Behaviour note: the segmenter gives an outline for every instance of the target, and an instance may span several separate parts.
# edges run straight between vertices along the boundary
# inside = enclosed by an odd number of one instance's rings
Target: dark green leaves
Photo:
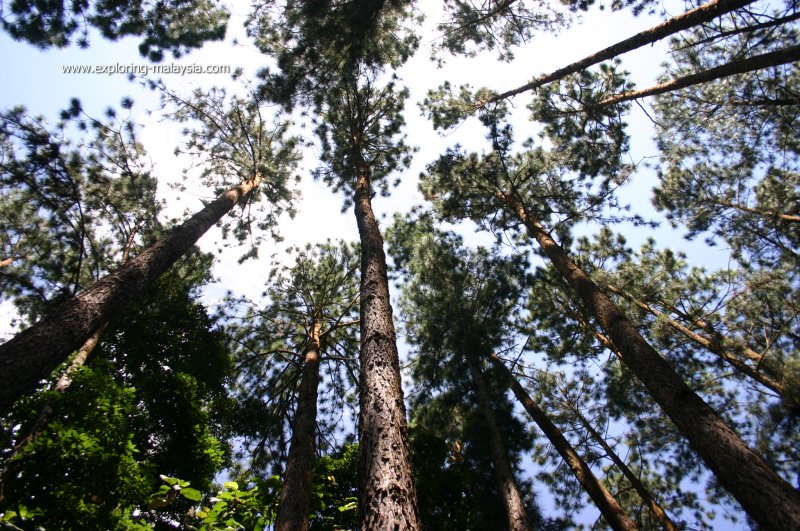
[[[290,0],[281,8],[268,1],[257,6],[248,23],[248,30],[262,52],[276,56],[278,71],[263,70],[261,74],[264,81],[262,89],[267,98],[290,108],[295,102],[310,103],[319,109],[327,93],[344,80],[355,78],[362,69],[371,72],[380,71],[386,66],[396,69],[406,61],[417,47],[418,36],[410,31],[412,2],[408,0],[356,0],[347,2],[311,1]]]
[[[500,60],[511,61],[514,57],[512,47],[528,42],[539,32],[556,32],[569,24],[570,18],[562,6],[555,2],[531,2],[520,0],[486,0],[479,2],[459,0],[445,0],[444,5],[446,20],[436,27],[441,34],[433,47],[433,56],[437,57],[441,51],[447,51],[455,55],[475,56],[478,52],[497,49]],[[445,61],[442,57],[438,57],[440,64]]]
[[[153,61],[161,61],[166,52],[178,57],[210,40],[221,40],[224,36],[229,13],[214,0],[160,0],[156,2],[106,0],[99,2],[76,1],[70,2],[61,1],[43,2],[27,0],[12,0],[8,7],[8,14],[4,14],[2,26],[14,39],[26,41],[40,48],[68,46],[78,33],[76,41],[81,48],[89,47],[88,35],[91,28],[96,29],[107,39],[114,40],[129,36],[143,36],[139,49],[141,55]]]
[[[628,105],[597,106],[603,99],[628,89],[630,85],[625,79],[625,72],[617,72],[619,62],[601,65],[598,72],[586,70],[542,87],[530,107],[533,119],[544,124],[544,136],[553,143],[553,152],[557,152],[564,165],[569,169],[583,175],[594,177],[602,173],[611,174],[621,165],[621,158],[628,150],[628,139],[622,117],[627,111]]]
[[[373,185],[384,195],[388,195],[391,184],[388,179],[391,174],[405,169],[410,163],[413,149],[406,144],[402,128],[405,123],[401,113],[409,91],[396,86],[396,78],[381,87],[373,76],[366,74],[354,80],[348,80],[337,87],[336,92],[329,95],[322,116],[315,129],[322,148],[320,158],[325,165],[314,172],[315,177],[322,180],[336,191],[345,190],[344,207],[351,205],[357,177],[361,174],[367,175]]]
[[[35,317],[42,314],[45,305],[75,293],[124,261],[157,228],[156,215],[160,207],[155,198],[156,184],[137,138],[135,129],[126,118],[113,116],[102,122],[85,115],[78,100],[74,98],[62,115],[62,122],[51,128],[41,118],[30,115],[20,107],[0,114],[0,259],[11,259],[0,271],[0,283],[4,298],[12,298],[26,316]]]

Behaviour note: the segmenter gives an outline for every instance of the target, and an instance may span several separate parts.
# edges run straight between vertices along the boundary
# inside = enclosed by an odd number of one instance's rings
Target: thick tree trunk
[[[605,439],[598,433],[584,416],[580,413],[576,407],[569,406],[573,413],[579,421],[589,433],[592,438],[603,448],[607,455],[628,481],[648,508],[657,518],[665,531],[677,531],[678,527],[674,524],[665,511],[658,503],[637,477],[611,447]]]
[[[644,89],[624,93],[605,99],[591,106],[596,107],[609,105],[678,90],[692,86],[739,74],[795,62],[800,60],[800,44],[745,59],[728,63],[706,70],[675,79]]]
[[[471,377],[479,408],[486,424],[493,473],[506,510],[510,531],[527,531],[531,529],[531,525],[509,461],[499,428],[494,415],[488,390],[478,359],[474,354],[468,352],[465,357],[470,371]]]
[[[746,376],[770,389],[782,397],[785,392],[785,387],[782,383],[759,371],[742,360],[737,353],[741,353],[757,363],[761,360],[762,356],[745,345],[738,344],[732,340],[722,337],[710,338],[693,331],[677,321],[667,316],[662,312],[648,304],[633,297],[629,294],[612,285],[607,285],[606,288],[611,292],[621,296],[655,317],[663,319],[666,324],[705,349],[714,354]]]
[[[191,248],[204,233],[235,206],[238,202],[260,183],[262,177],[257,176],[227,191],[181,225],[173,229],[155,244],[116,270],[53,310],[46,318],[20,333],[0,347],[0,411],[7,411],[14,401],[36,389],[40,381],[50,375],[54,369],[80,347],[102,323],[109,321],[114,315]]]
[[[650,394],[670,418],[725,488],[763,529],[778,531],[788,529],[800,529],[800,493],[770,468],[680,377],[672,368],[646,341],[627,317],[569,257],[536,219],[532,218],[518,201],[505,194],[497,194],[526,227],[530,235],[535,238],[546,255],[591,312],[622,355],[622,360],[645,386]]]
[[[312,328],[312,332],[308,342],[301,378],[297,408],[292,426],[292,436],[282,492],[275,525],[275,531],[305,531],[309,528],[308,516],[310,512],[312,488],[312,477],[315,455],[317,400],[320,377],[319,369],[320,363],[320,322],[315,318]]]
[[[406,429],[406,415],[401,385],[399,360],[388,287],[387,269],[382,237],[371,204],[371,186],[368,169],[361,165],[355,190],[354,207],[361,243],[361,277],[360,326],[361,338],[360,361],[360,402],[359,425],[360,431],[359,464],[361,508],[363,512],[363,529],[370,531],[394,530],[399,531],[419,529],[416,495],[411,468]]]
[[[594,474],[591,469],[575,450],[563,434],[547,415],[530,396],[500,359],[492,355],[493,363],[507,374],[514,394],[531,418],[539,427],[557,451],[562,457],[584,489],[598,508],[609,525],[615,530],[632,531],[638,528],[611,494]]]
[[[591,55],[549,74],[543,75],[520,87],[505,92],[489,99],[483,105],[503,100],[527,91],[533,90],[604,61],[649,44],[656,42],[681,31],[714,19],[723,14],[752,3],[755,0],[714,0],[673,18]]]

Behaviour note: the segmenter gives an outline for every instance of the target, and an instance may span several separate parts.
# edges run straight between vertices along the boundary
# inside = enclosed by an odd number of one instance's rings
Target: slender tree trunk
[[[407,436],[406,415],[401,385],[399,361],[389,295],[386,260],[382,238],[371,204],[371,186],[368,167],[361,163],[355,190],[354,207],[361,243],[361,275],[360,326],[361,338],[360,361],[360,402],[359,425],[360,431],[359,464],[361,506],[363,513],[363,529],[370,531],[396,530],[402,531],[419,529],[416,495],[413,479]]]
[[[642,500],[659,521],[665,531],[678,531],[679,528],[674,524],[665,511],[658,503],[637,477],[616,453],[602,436],[598,433],[584,416],[578,411],[577,407],[569,405],[569,407],[593,439],[603,448],[607,455],[617,467],[632,486]]]
[[[709,338],[693,331],[647,303],[639,300],[613,285],[605,285],[608,290],[630,301],[638,307],[656,317],[661,319],[672,328],[726,362],[744,375],[761,384],[783,397],[785,386],[780,382],[762,373],[742,360],[737,353],[741,353],[752,360],[759,362],[763,356],[745,346],[724,337]]]
[[[319,369],[320,363],[320,319],[315,318],[306,350],[300,385],[297,408],[292,427],[292,435],[283,487],[275,525],[275,531],[306,531],[309,526],[308,517],[311,507],[312,477],[315,455],[317,400],[320,377]]]
[[[594,474],[591,469],[575,450],[559,429],[524,389],[503,362],[496,356],[492,354],[492,359],[496,366],[507,374],[514,394],[531,418],[538,426],[564,460],[584,489],[598,508],[605,519],[614,530],[630,531],[639,529],[611,494]]]
[[[789,529],[800,529],[800,493],[770,468],[680,377],[672,368],[646,341],[627,317],[569,257],[553,239],[539,221],[532,217],[516,199],[502,193],[498,195],[526,227],[531,237],[535,238],[546,255],[591,312],[622,355],[623,362],[629,367],[715,475],[722,485],[763,529],[778,531]]]
[[[719,31],[708,37],[694,41],[687,40],[686,44],[676,49],[680,50],[695,47],[725,38],[744,33],[750,33],[759,30],[783,25],[796,20],[800,17],[800,12],[791,13],[793,14],[777,18],[770,18],[767,22],[756,24],[740,26],[730,30],[724,31]]]
[[[678,32],[709,21],[721,15],[752,3],[755,0],[712,0],[712,1],[646,30],[556,71],[536,78],[532,81],[520,87],[505,92],[489,99],[483,105],[500,101],[537,88],[583,70],[593,65],[663,39]]]
[[[114,315],[191,248],[204,233],[235,206],[243,197],[260,184],[261,176],[257,176],[227,191],[181,225],[176,227],[156,243],[133,259],[56,308],[45,318],[0,346],[0,411],[7,411],[14,401],[36,389],[40,381],[50,375],[54,369],[80,347],[102,323],[108,322]]]
[[[626,92],[603,100],[590,106],[595,107],[607,106],[618,103],[678,90],[695,85],[706,83],[727,77],[798,61],[800,57],[800,44],[779,50],[728,63],[706,70],[668,81],[642,90]]]
[[[508,518],[510,531],[527,531],[531,529],[531,525],[509,461],[503,440],[496,421],[485,379],[478,360],[474,353],[467,352],[465,357],[469,368],[473,385],[477,398],[479,408],[486,424],[493,473],[499,491],[502,497]]]
[[[764,210],[751,208],[735,203],[718,198],[711,197],[710,201],[720,206],[730,208],[744,212],[754,214],[767,219],[775,219],[788,222],[800,222],[800,215],[793,214],[789,214],[773,210]],[[755,100],[751,102],[743,102],[746,104],[752,104],[773,105],[796,105],[800,104],[800,99],[796,98],[782,100],[770,99]]]

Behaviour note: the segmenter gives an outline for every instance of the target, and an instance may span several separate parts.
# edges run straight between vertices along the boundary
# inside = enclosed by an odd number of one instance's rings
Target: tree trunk
[[[535,238],[546,255],[591,312],[622,355],[622,359],[642,383],[726,489],[762,528],[770,530],[800,529],[800,493],[770,468],[680,377],[664,359],[650,346],[624,314],[570,258],[536,219],[532,218],[518,201],[503,193],[497,194],[526,227],[530,235]]]
[[[315,318],[306,350],[299,391],[297,408],[292,426],[292,435],[285,474],[285,478],[275,525],[275,531],[305,531],[309,528],[308,516],[310,512],[312,488],[312,477],[315,455],[317,399],[320,376],[319,370],[320,362],[320,319]]]
[[[709,338],[693,331],[647,303],[634,298],[629,294],[612,285],[605,285],[608,290],[630,301],[634,304],[657,318],[661,318],[671,327],[729,364],[741,373],[775,392],[782,397],[785,392],[785,387],[782,383],[759,371],[739,358],[736,352],[740,352],[750,359],[759,362],[763,356],[744,345],[739,344],[723,337]]]
[[[603,448],[607,455],[626,478],[642,500],[659,521],[665,531],[677,531],[678,527],[674,524],[667,514],[641,482],[638,478],[614,451],[604,438],[593,427],[583,415],[579,412],[577,408],[570,405],[568,406],[579,421],[589,433],[592,438]]]
[[[518,400],[564,460],[586,492],[598,508],[609,525],[616,530],[629,531],[639,529],[611,494],[594,474],[590,468],[575,450],[559,429],[529,395],[501,360],[497,356],[492,355],[493,362],[507,374],[514,394]]]
[[[556,71],[536,78],[532,81],[522,86],[495,96],[483,102],[481,106],[503,100],[563,78],[569,75],[583,70],[591,66],[652,43],[656,42],[681,31],[714,19],[723,14],[752,3],[755,0],[712,0],[712,1],[646,30]]]
[[[511,467],[493,411],[487,386],[477,358],[475,354],[467,352],[466,358],[477,399],[479,408],[486,424],[493,473],[498,489],[501,494],[508,518],[510,531],[529,531],[531,527],[529,519]]]
[[[720,206],[759,216],[766,219],[774,219],[787,222],[800,222],[800,215],[789,214],[773,210],[765,210],[752,208],[715,197],[713,197],[708,200]],[[800,104],[800,99],[796,98],[786,99],[767,99],[755,100],[747,102],[739,102],[739,104],[764,105],[796,105]]]
[[[407,437],[406,416],[401,385],[399,360],[388,287],[387,269],[382,237],[371,204],[371,186],[368,168],[361,164],[355,189],[354,207],[361,243],[360,331],[361,335],[360,362],[359,464],[361,508],[363,512],[363,530],[378,531],[388,530],[401,531],[419,529],[416,495],[411,467]]]
[[[699,84],[707,83],[722,78],[794,62],[800,60],[800,44],[779,50],[732,62],[656,85],[642,90],[628,92],[611,97],[590,106],[599,107],[604,106],[678,90]]]
[[[42,379],[47,378],[55,368],[80,347],[102,323],[108,322],[114,315],[191,248],[204,233],[235,206],[243,197],[260,184],[261,176],[257,176],[227,191],[181,225],[176,227],[156,243],[133,259],[56,308],[45,318],[0,346],[0,411],[7,411],[14,401],[36,389]]]

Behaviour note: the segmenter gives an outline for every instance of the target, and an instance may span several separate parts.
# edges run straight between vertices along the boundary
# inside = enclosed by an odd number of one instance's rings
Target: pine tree
[[[0,409],[6,410],[13,401],[34,390],[40,379],[48,377],[54,368],[80,347],[95,331],[189,250],[204,233],[243,200],[257,199],[259,187],[264,181],[265,195],[271,200],[270,209],[275,217],[284,206],[280,201],[289,201],[292,195],[286,186],[290,170],[296,159],[293,139],[284,140],[286,125],[278,124],[275,129],[265,127],[256,103],[236,100],[227,109],[218,105],[224,98],[224,94],[212,93],[208,100],[197,98],[178,112],[201,121],[201,128],[190,134],[189,147],[196,147],[203,141],[202,150],[210,158],[205,172],[228,171],[215,176],[223,179],[232,173],[243,182],[225,192],[184,223],[174,228],[147,249],[91,286],[52,309],[45,318],[0,346],[3,390]],[[244,237],[248,226],[242,221],[237,227],[236,236]],[[268,227],[274,218],[268,217],[258,222]]]
[[[361,324],[359,437],[361,497],[364,529],[415,529],[419,527],[408,445],[398,353],[388,287],[387,269],[383,241],[371,201],[376,188],[388,194],[387,176],[408,166],[410,149],[398,139],[403,123],[401,109],[408,92],[396,89],[394,78],[381,88],[376,81],[386,68],[397,68],[413,53],[418,39],[406,26],[411,15],[411,3],[403,0],[360,0],[341,4],[321,2],[301,3],[289,2],[281,12],[257,11],[250,21],[250,31],[263,51],[276,55],[279,72],[261,71],[263,95],[291,109],[296,102],[313,110],[321,146],[323,167],[315,174],[338,191],[345,191],[345,207],[353,206],[361,243]]]
[[[492,393],[488,374],[483,366],[492,350],[503,341],[503,327],[519,291],[513,275],[521,266],[519,261],[505,260],[482,249],[474,253],[464,250],[459,240],[450,234],[437,234],[424,229],[426,221],[413,222],[415,229],[396,225],[394,241],[398,253],[393,253],[400,268],[407,270],[409,279],[404,289],[404,310],[410,343],[416,347],[417,366],[414,372],[418,380],[433,373],[432,381],[420,384],[434,389],[438,386],[466,386],[475,401],[485,427],[488,450],[497,491],[505,507],[509,530],[531,529],[532,522],[512,468],[513,461],[506,448],[496,407],[505,408],[507,400]]]
[[[798,259],[798,189],[796,117],[799,109],[794,87],[799,73],[795,63],[695,86],[679,93],[666,94],[656,99],[657,140],[662,154],[654,203],[673,223],[685,223],[690,237],[709,232],[709,242],[725,241],[740,262],[769,269],[786,265],[796,270]],[[673,43],[675,63],[669,66],[668,76],[686,76],[752,55],[776,52],[797,41],[797,27],[788,24],[744,33],[737,31],[742,20],[734,19],[702,31],[698,30]],[[757,17],[756,21],[770,21],[784,13],[779,12]]]
[[[308,517],[312,512],[312,473],[318,449],[326,452],[326,434],[334,431],[357,382],[350,380],[357,370],[358,339],[356,335],[359,291],[357,277],[357,249],[342,242],[290,250],[295,264],[272,269],[265,294],[267,298],[262,308],[250,302],[231,323],[238,352],[240,403],[259,402],[268,418],[277,419],[278,426],[255,426],[253,431],[262,437],[254,449],[258,451],[266,442],[263,437],[270,437],[275,443],[285,438],[275,433],[282,431],[284,417],[290,417],[291,441],[286,459],[283,485],[275,523],[276,529],[309,529]],[[251,467],[262,468],[259,455]],[[318,428],[321,433],[322,445],[317,444]],[[318,403],[325,414],[318,417]],[[319,386],[327,380],[327,392]]]
[[[330,100],[317,130],[322,144],[322,160],[325,165],[316,175],[337,190],[345,190],[345,205],[353,205],[360,237],[361,251],[360,321],[361,325],[359,434],[361,503],[367,529],[378,529],[393,525],[401,529],[418,529],[416,502],[406,433],[406,417],[400,378],[399,358],[389,294],[387,266],[382,237],[371,201],[376,186],[388,193],[387,179],[390,174],[407,166],[410,150],[398,136],[403,123],[400,111],[407,92],[395,89],[394,82],[379,88],[371,78],[349,79],[338,90],[339,98]]]
[[[587,71],[591,67],[606,61],[617,60],[622,54],[661,40],[688,29],[708,23],[716,18],[750,4],[753,0],[713,0],[684,13],[568,65],[547,74],[539,75],[530,82],[516,88],[499,93],[482,90],[472,93],[469,86],[462,86],[457,96],[453,95],[448,83],[429,93],[426,105],[429,115],[437,128],[449,128],[476,111],[489,105],[497,103],[527,92],[534,91],[572,75]],[[447,41],[447,47],[453,51],[463,51],[465,45],[464,40],[482,40],[481,31],[477,31],[477,38],[468,31],[453,36],[454,44]],[[481,24],[487,26],[498,22],[491,20],[505,16],[515,2],[508,2],[490,11],[489,21]],[[532,26],[515,24],[515,28],[523,28],[512,33],[516,39],[530,32]],[[593,1],[576,0],[568,4],[586,9]],[[620,6],[632,2],[614,2],[615,8]],[[640,9],[650,2],[644,0],[638,3]],[[471,29],[473,21],[463,27]]]

